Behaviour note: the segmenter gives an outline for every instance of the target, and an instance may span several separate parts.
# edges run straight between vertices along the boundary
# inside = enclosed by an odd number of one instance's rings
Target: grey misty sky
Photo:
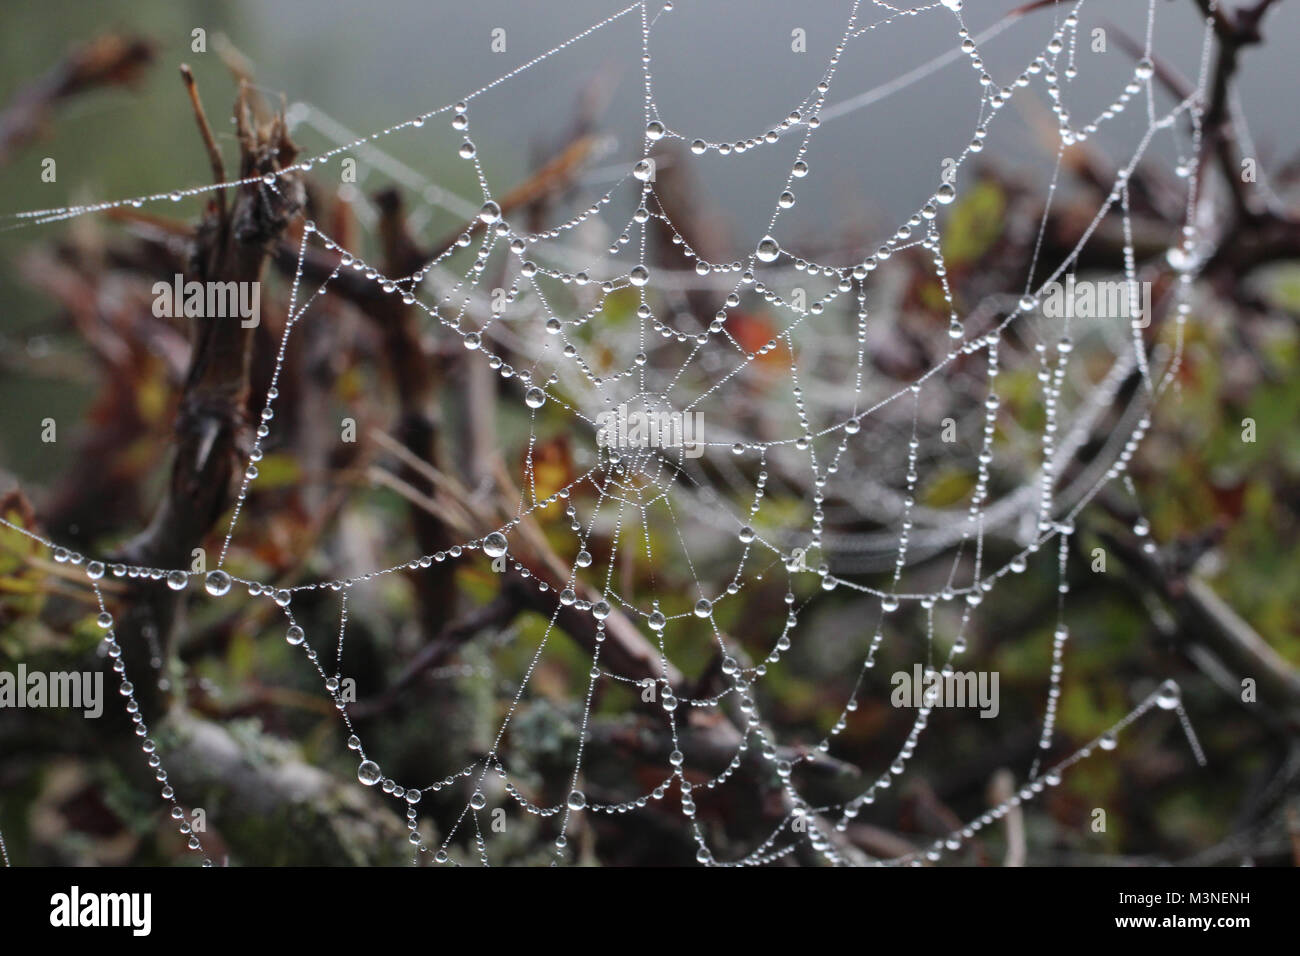
[[[388,2],[339,6],[324,14],[309,0],[248,6],[249,46],[276,52],[261,81],[296,92],[357,131],[369,131],[451,102],[622,8],[618,0],[481,0],[470,3]],[[787,114],[815,84],[850,15],[848,0],[682,0],[655,24],[651,50],[661,119],[687,136],[723,141],[760,134]],[[808,156],[813,173],[795,184],[799,204],[780,219],[784,236],[814,240],[825,228],[841,231],[864,221],[880,226],[910,212],[936,184],[942,159],[959,153],[974,129],[978,96],[977,76],[963,56],[886,99],[823,124]],[[640,148],[643,127],[639,13],[633,12],[477,100],[471,112],[472,131],[491,172],[520,175],[540,144],[553,143],[570,122],[580,91],[594,82],[610,97],[601,124],[618,142],[606,163],[630,162]],[[1293,105],[1300,65],[1288,49],[1300,34],[1300,8],[1285,3],[1270,16],[1267,45],[1247,52],[1241,90],[1252,131],[1265,156],[1277,161],[1300,149],[1300,124],[1295,123]],[[937,8],[872,31],[852,42],[835,79],[827,108],[890,81],[958,45],[955,17]],[[707,200],[740,239],[752,239],[767,221],[798,142],[792,135],[777,145],[740,156],[691,159]],[[1095,54],[1082,42],[1076,57],[1080,72],[1070,96],[1076,117],[1091,117],[1117,93],[1131,73],[1133,59],[1118,42],[1121,31],[1140,41],[1145,34],[1148,4],[1139,0],[1088,0],[1081,14],[1081,40],[1097,27],[1107,30],[1107,51]],[[1158,56],[1189,78],[1196,76],[1203,25],[1190,0],[1157,0],[1154,45]],[[997,82],[1009,82],[1073,4],[1023,17],[980,49]],[[1026,131],[1024,110],[1014,102],[998,120],[982,159],[1042,181],[1053,158]],[[1097,144],[1114,158],[1125,157],[1146,123],[1140,111],[1130,111]],[[998,21],[1020,0],[967,0],[964,16],[975,35]],[[888,11],[864,2],[858,24],[878,22]],[[792,29],[806,30],[807,53],[792,52]],[[492,30],[505,29],[506,52],[490,52]],[[1045,115],[1047,98],[1037,83],[1028,99]],[[1167,136],[1154,147],[1166,158],[1174,154]]]
[[[0,172],[0,205],[10,211],[91,198],[115,198],[202,182],[207,166],[174,71],[177,62],[191,61],[223,146],[232,148],[227,109],[234,89],[218,55],[190,51],[191,29],[227,34],[254,65],[259,84],[268,94],[311,103],[358,133],[369,133],[454,101],[623,8],[618,0],[374,0],[364,4],[297,0],[247,0],[226,4],[175,0],[7,0],[0,8],[0,96],[31,82],[68,47],[108,28],[142,32],[159,42],[159,62],[137,89],[99,92],[60,111],[49,138],[31,144]],[[689,138],[728,140],[762,135],[811,91],[848,20],[850,0],[678,0],[675,11],[658,16],[651,45],[659,118]],[[796,207],[783,213],[775,233],[783,243],[815,253],[847,235],[865,245],[887,234],[936,187],[944,158],[957,155],[971,137],[977,116],[978,82],[966,58],[959,55],[944,67],[893,94],[822,124],[807,157],[812,173],[795,183]],[[598,123],[615,143],[587,181],[589,197],[631,167],[643,144],[639,11],[634,11],[473,101],[471,131],[495,193],[508,189],[563,143],[581,91],[595,86],[609,99]],[[1240,76],[1241,101],[1266,171],[1300,152],[1300,124],[1294,122],[1300,63],[1291,50],[1300,34],[1300,3],[1282,3],[1268,14],[1265,45],[1245,51]],[[701,204],[720,221],[739,257],[763,234],[800,139],[789,134],[779,144],[732,157],[687,157]],[[946,8],[934,7],[865,34],[849,44],[828,99],[827,114],[957,48],[956,20]],[[1079,123],[1110,102],[1132,75],[1133,61],[1120,36],[1145,37],[1147,0],[1086,0],[1082,8],[1077,77],[1066,98]],[[1001,112],[979,160],[1023,182],[1045,184],[1055,147],[1028,129],[1053,125],[1039,81]],[[478,205],[471,166],[454,157],[458,140],[442,116],[422,130],[385,137],[380,144],[412,167]],[[996,81],[1010,83],[1074,4],[1062,3],[1017,19],[980,48]],[[1156,0],[1156,57],[1187,77],[1196,76],[1204,26],[1192,0]],[[1114,162],[1126,161],[1146,122],[1141,107],[1108,124],[1094,145]],[[976,36],[998,22],[1022,0],[966,0],[965,19]],[[33,172],[42,155],[59,155],[59,182],[33,190]],[[888,17],[885,9],[865,1],[858,14],[864,27]],[[1170,161],[1177,143],[1162,133],[1148,155]],[[305,132],[298,137],[312,153],[333,143]],[[506,51],[494,54],[489,46],[496,27],[505,30]],[[791,32],[805,30],[807,53],[792,52]],[[1106,52],[1091,51],[1092,30],[1106,30]],[[974,163],[960,171],[959,190],[975,174]]]

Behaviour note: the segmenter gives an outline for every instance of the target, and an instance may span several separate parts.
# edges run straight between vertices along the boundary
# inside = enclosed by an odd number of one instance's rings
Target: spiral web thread
[[[1075,516],[1110,482],[1137,498],[1126,468],[1150,427],[1149,413],[1178,373],[1192,282],[1207,250],[1197,227],[1195,164],[1178,170],[1187,182],[1186,228],[1166,259],[1175,274],[1174,345],[1146,353],[1136,317],[1130,335],[1111,333],[1114,357],[1109,373],[1077,397],[1070,388],[1071,318],[1049,329],[1039,314],[1044,287],[1063,278],[1107,214],[1119,215],[1127,242],[1124,279],[1135,298],[1139,273],[1132,242],[1127,179],[1160,136],[1197,155],[1212,30],[1207,20],[1195,91],[1158,112],[1150,59],[1157,4],[1148,0],[1146,49],[1111,104],[1090,121],[1076,122],[1063,103],[1075,75],[1081,1],[1055,11],[1038,54],[1003,88],[984,70],[978,45],[1008,22],[974,36],[966,29],[959,0],[905,8],[875,0],[855,3],[819,83],[776,124],[741,142],[718,143],[675,129],[654,100],[653,27],[673,9],[635,2],[467,96],[375,133],[353,138],[319,110],[299,103],[290,118],[343,141],[260,182],[273,192],[284,173],[321,167],[361,151],[430,204],[486,225],[411,276],[389,276],[307,222],[271,387],[216,570],[205,573],[205,591],[222,598],[237,584],[283,610],[289,639],[317,672],[355,750],[362,784],[378,785],[404,808],[415,857],[459,864],[451,849],[458,834],[471,833],[481,863],[489,863],[492,842],[482,784],[495,773],[521,811],[558,819],[557,860],[565,859],[566,833],[576,813],[632,813],[679,790],[681,815],[705,864],[758,865],[784,858],[804,841],[831,863],[918,864],[939,859],[1039,794],[1153,708],[1176,711],[1197,761],[1205,760],[1172,680],[1079,750],[1048,764],[1067,642],[1065,569]],[[231,575],[223,567],[267,437],[272,434],[281,371],[299,321],[338,276],[349,269],[419,310],[433,335],[460,338],[470,356],[512,381],[531,428],[514,519],[456,547],[362,575],[283,588]],[[597,633],[567,801],[536,806],[512,780],[507,732],[556,627],[557,608],[484,757],[433,784],[389,780],[356,733],[339,689],[351,589],[383,576],[484,555],[509,561],[511,536],[532,515],[565,508],[576,554],[558,603],[592,615]],[[862,774],[858,794],[838,805],[812,805],[798,786],[798,764],[821,760],[849,724],[899,606],[918,604],[935,639],[936,606],[955,602],[961,620],[939,668],[961,662],[967,628],[986,594],[1055,543],[1061,581],[1049,688],[1037,758],[1022,789],[988,812],[912,855],[878,861],[853,848],[837,834],[904,771],[932,712],[922,705],[891,767]],[[961,57],[971,64],[982,98],[969,145],[956,158],[957,173],[980,150],[1007,102],[1043,87],[1059,127],[1060,149],[1022,294],[989,299],[962,317],[949,290],[938,228],[958,189],[946,178],[871,256],[832,263],[803,258],[776,238],[821,123],[847,115]],[[537,234],[505,222],[471,136],[474,102],[542,62],[628,20],[638,23],[642,47],[645,139],[641,159],[620,168],[616,182],[585,209]],[[647,233],[657,220],[676,232],[657,198],[651,160],[660,141],[682,140],[694,156],[796,147],[794,160],[776,188],[765,233],[741,260],[705,263],[678,234],[672,242],[682,270],[647,266]],[[583,792],[583,757],[593,697],[600,681],[645,684],[601,667],[606,621],[616,613],[632,619],[659,651],[662,670],[655,697],[674,748],[658,787],[615,804],[596,803]],[[795,581],[853,592],[875,630],[852,693],[819,744],[800,750],[782,746],[762,719],[753,690],[798,640],[818,640],[798,627],[814,597],[796,601]],[[869,300],[891,257],[915,248],[930,256],[950,313],[945,357],[910,383],[880,382],[866,369]],[[560,490],[537,500],[535,462],[540,416],[560,408],[588,443],[601,413],[621,405],[704,414],[704,458],[690,458],[682,448],[597,449],[595,464]],[[1120,115],[1145,110],[1146,128],[1071,254],[1048,271],[1038,259],[1065,149]],[[1036,342],[1045,424],[1036,475],[994,501],[992,495],[999,353],[1008,329]],[[983,427],[976,483],[964,515],[921,508],[914,499],[922,471],[940,459],[923,400],[956,381],[983,394],[974,412]],[[771,762],[784,794],[786,817],[740,859],[717,859],[696,814],[694,794],[727,786],[752,748]],[[957,48],[880,90],[827,106],[841,57],[913,16],[952,34]],[[106,647],[130,715],[176,821],[185,816],[134,696],[98,582],[107,574],[187,587],[193,571],[109,565],[5,522],[84,570],[99,600]],[[377,142],[435,121],[448,121],[464,137],[456,152],[476,170],[483,203],[466,203],[385,154]],[[788,576],[788,619],[770,654],[752,664],[714,621],[714,612],[767,573]],[[711,630],[729,687],[711,699],[678,698],[665,637],[694,618]],[[765,438],[727,430],[757,364],[787,359],[792,413],[783,433]],[[739,727],[731,763],[704,784],[687,782],[692,755],[678,735],[683,713],[734,706]],[[647,569],[666,559],[688,570],[695,590],[684,605],[620,592],[615,571],[643,553]],[[1057,478],[1134,369],[1143,387],[1092,463],[1066,487]],[[334,672],[327,671],[315,646],[327,647],[335,634],[307,635],[294,618],[294,596],[322,588],[342,593]],[[32,211],[10,217],[14,225],[47,224],[109,209],[193,197],[217,187],[198,186],[123,200]],[[767,344],[751,349],[732,334],[731,317],[744,301],[761,300],[787,322]],[[895,527],[886,552],[881,533],[826,532],[823,508],[831,494]],[[458,786],[467,794],[463,809],[431,844],[419,831],[421,795]],[[801,470],[815,490],[805,516],[768,519],[763,507],[770,489]],[[919,558],[952,553],[947,585],[936,591],[907,590],[902,572]],[[1025,544],[1003,567],[985,564],[985,533],[1019,521]],[[635,335],[604,326],[607,300],[627,289],[638,301]],[[495,261],[511,262],[506,309],[491,310],[480,280]],[[303,281],[303,263],[310,245],[338,254],[338,267],[319,287]],[[710,322],[672,311],[689,289],[714,294],[718,311]],[[782,293],[797,272],[825,290],[802,306]],[[587,543],[596,532],[610,537],[609,561],[594,561]],[[893,568],[891,583],[868,587],[853,575]],[[493,352],[499,346],[532,361],[514,370]],[[577,236],[617,236],[600,255]],[[955,367],[983,355],[983,382]],[[596,498],[584,515],[572,499],[586,487]],[[453,256],[475,246],[469,267],[453,269]],[[192,850],[205,857],[202,840],[181,822]],[[595,602],[578,597],[580,580],[600,592]],[[621,203],[636,204],[629,218],[609,221]],[[552,590],[516,563],[530,587]],[[1154,549],[1144,520],[1133,529]],[[697,560],[703,528],[710,553]],[[890,440],[907,434],[906,453]]]

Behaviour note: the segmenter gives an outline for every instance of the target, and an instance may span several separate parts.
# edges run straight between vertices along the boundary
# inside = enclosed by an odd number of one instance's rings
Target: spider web
[[[807,845],[831,863],[921,864],[956,850],[1016,807],[1034,800],[1080,761],[1114,747],[1117,734],[1155,708],[1175,711],[1199,762],[1205,763],[1174,682],[1168,680],[1085,746],[1063,758],[1051,756],[1068,639],[1066,565],[1075,518],[1104,487],[1117,483],[1135,498],[1127,467],[1151,427],[1150,410],[1176,380],[1193,279],[1206,251],[1197,220],[1195,165],[1179,169],[1187,190],[1186,229],[1156,267],[1174,271],[1174,347],[1146,350],[1138,322],[1117,333],[1113,322],[1042,316],[1043,290],[1067,275],[1106,216],[1118,215],[1126,238],[1124,280],[1135,302],[1141,273],[1132,238],[1128,178],[1162,137],[1187,156],[1198,153],[1211,33],[1207,25],[1193,94],[1162,109],[1152,83],[1155,0],[1148,0],[1145,49],[1108,104],[1088,119],[1070,114],[1083,0],[1038,21],[1042,47],[1004,86],[988,72],[979,51],[1011,18],[977,35],[967,29],[960,0],[909,7],[855,1],[819,81],[770,124],[737,142],[677,127],[656,99],[655,28],[674,6],[633,3],[460,99],[369,135],[353,136],[315,107],[297,104],[289,119],[338,143],[260,182],[275,192],[280,178],[363,154],[426,202],[413,221],[428,224],[436,206],[473,223],[447,251],[412,275],[387,275],[316,223],[306,222],[270,390],[216,567],[201,577],[208,596],[227,600],[240,589],[280,608],[287,638],[318,675],[356,758],[360,783],[382,789],[405,815],[415,859],[460,864],[454,841],[470,833],[480,862],[491,861],[493,833],[482,821],[493,776],[520,811],[555,820],[555,859],[565,860],[571,822],[580,814],[623,815],[674,799],[705,865],[770,864]],[[420,310],[426,329],[504,378],[529,424],[513,517],[450,548],[357,575],[284,587],[235,575],[224,566],[267,440],[274,435],[281,374],[305,314],[347,273]],[[927,702],[888,767],[859,770],[855,795],[830,806],[809,801],[800,782],[800,766],[828,760],[865,696],[880,691],[872,672],[882,644],[908,636],[899,610],[920,609],[935,669],[950,673],[963,659],[967,632],[986,595],[1034,562],[1055,560],[1061,584],[1038,757],[1020,791],[922,850],[890,860],[867,857],[839,834],[907,771],[934,709]],[[543,636],[513,688],[487,755],[433,783],[386,777],[382,742],[361,739],[338,688],[345,670],[348,596],[378,578],[481,557],[501,561],[555,603]],[[641,34],[644,138],[640,156],[618,167],[612,185],[570,215],[533,230],[506,218],[473,136],[479,105],[544,61],[597,40],[617,24],[634,24]],[[781,221],[816,164],[812,147],[823,124],[844,119],[949,63],[965,61],[980,100],[967,144],[945,175],[934,156],[935,186],[872,252],[841,257],[802,249]],[[1013,100],[1039,95],[1050,106],[1060,143],[1032,261],[1025,264],[1023,286],[961,309],[949,286],[941,230],[970,165]],[[766,149],[787,156],[784,176],[762,187],[767,227],[729,261],[706,261],[678,231],[656,189],[656,165],[674,143],[711,161]],[[871,638],[851,693],[816,745],[792,749],[764,722],[757,691],[798,645],[827,639],[805,626],[822,592],[851,592]],[[511,727],[553,640],[564,607],[591,616],[596,633],[565,801],[536,805],[513,774]],[[657,784],[605,803],[586,793],[593,700],[601,683],[621,684],[654,708],[673,747]],[[1053,264],[1038,261],[1065,150],[1136,114],[1144,129],[1070,255]],[[921,254],[942,288],[949,328],[937,330],[940,359],[909,381],[873,373],[868,361],[876,326],[889,320],[900,296],[889,260]],[[729,787],[748,753],[768,761],[778,781],[785,817],[738,858],[719,859],[696,814],[696,795]],[[864,95],[832,100],[840,61],[914,17],[952,40],[953,50]],[[151,579],[181,591],[198,575],[189,570],[107,565],[6,521],[4,525],[52,548],[56,560],[81,565],[99,600],[105,645],[130,714],[177,821],[184,813],[134,696],[99,582],[106,576]],[[1009,462],[1001,477],[996,436],[1008,413],[996,387],[1009,362],[1035,364],[1045,419],[1035,439],[1037,467],[1024,476]],[[482,201],[464,202],[383,150],[381,141],[450,123],[456,160],[473,167]],[[702,415],[703,455],[678,447],[598,445],[601,415],[620,409]],[[757,581],[787,580],[785,621],[766,656],[752,659],[718,621]],[[918,488],[953,454],[937,432],[948,416],[975,434],[977,473],[967,504],[956,510],[918,505]],[[567,579],[558,590],[512,557],[512,550],[543,518],[569,535]],[[589,449],[588,468],[553,491],[539,477],[538,444],[559,429]],[[217,188],[197,186],[122,200],[33,211],[13,217],[18,224],[47,224],[119,207],[179,201]],[[633,676],[607,666],[607,635],[618,622],[630,623],[654,651],[654,673]],[[1093,459],[1066,482],[1061,476],[1135,370],[1143,385]],[[693,646],[721,655],[724,688],[713,696],[691,697],[677,657]],[[295,603],[312,590],[341,594],[338,630],[308,633],[295,617]],[[691,714],[722,714],[729,760],[694,755],[687,727]],[[1106,335],[1114,360],[1097,382],[1075,374],[1073,340],[1081,334]],[[463,806],[427,840],[421,829],[421,797],[447,791],[463,794]],[[767,341],[757,342],[737,328],[745,310],[757,305],[782,318]],[[1020,553],[994,567],[986,558],[986,535],[1009,527],[1021,540]],[[757,382],[788,396],[777,422],[752,414]],[[319,285],[303,278],[309,249],[336,254],[338,265]],[[932,589],[907,569],[940,557],[949,564],[945,583]],[[667,230],[674,267],[650,260],[651,231]],[[506,269],[506,305],[495,309],[485,276]],[[689,588],[660,590],[654,575],[666,567],[684,572]],[[956,608],[954,632],[937,636],[944,608]],[[183,826],[190,848],[210,865],[200,837]],[[862,515],[880,523],[875,531],[844,530]],[[703,783],[687,781],[688,771],[720,765]],[[717,312],[696,315],[703,296]],[[514,368],[502,355],[528,357]]]

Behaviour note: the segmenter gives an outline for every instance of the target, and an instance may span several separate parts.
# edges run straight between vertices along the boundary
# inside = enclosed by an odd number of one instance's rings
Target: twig
[[[1019,805],[1010,806],[1005,815],[1007,846],[1003,863],[1004,867],[1021,867],[1025,865],[1026,857],[1026,843],[1023,811]],[[1004,804],[1014,796],[1015,789],[1014,778],[1010,770],[1003,768],[996,772],[990,784],[990,802],[996,806]]]
[[[436,463],[440,458],[441,426],[435,412],[435,386],[439,385],[423,342],[415,311],[395,295],[388,295],[364,305],[362,313],[376,322],[383,338],[385,357],[395,382],[399,408],[394,431],[409,458]],[[386,273],[402,276],[418,269],[421,255],[407,229],[401,195],[394,189],[381,193],[376,200],[381,212],[379,231]],[[420,609],[420,619],[425,639],[432,639],[455,612],[457,594],[452,566],[444,565],[417,572],[412,579]],[[433,509],[411,508],[414,536],[421,553],[428,555],[451,547],[455,539],[446,522]],[[421,471],[408,462],[402,465],[400,478],[418,488],[424,481]]]
[[[73,96],[95,88],[133,83],[156,56],[154,44],[146,38],[107,33],[76,49],[37,82],[17,93],[9,106],[0,116],[0,164],[4,163],[13,151],[36,137],[49,120],[56,105]]]
[[[401,691],[413,684],[422,675],[439,667],[460,647],[479,633],[488,630],[500,630],[510,623],[523,608],[509,581],[500,594],[491,602],[448,624],[435,639],[425,644],[406,665],[400,674],[379,697],[357,702],[349,710],[352,719],[361,720],[388,710],[395,704]]]
[[[1184,577],[1170,571],[1160,561],[1113,533],[1102,531],[1098,534],[1105,545],[1137,572],[1135,579],[1155,591],[1170,607],[1179,626],[1177,636],[1185,642],[1201,644],[1215,655],[1237,678],[1250,677],[1258,682],[1261,702],[1293,728],[1300,719],[1300,677],[1254,629],[1231,609],[1204,581],[1192,575]]]
[[[214,183],[224,183],[226,179],[224,163],[203,108],[194,77],[188,64],[181,64],[180,71],[187,90],[198,126],[208,154]],[[224,189],[217,189],[216,194],[219,217],[224,224],[226,217],[226,198]]]
[[[1237,227],[1260,216],[1249,205],[1244,183],[1240,178],[1230,134],[1231,124],[1230,88],[1238,68],[1239,55],[1244,47],[1261,43],[1263,38],[1259,28],[1263,17],[1274,0],[1261,0],[1254,6],[1237,10],[1232,18],[1225,12],[1223,4],[1207,0],[1193,0],[1204,15],[1211,20],[1219,43],[1218,55],[1213,71],[1210,97],[1204,116],[1206,135],[1201,161],[1202,169],[1211,155],[1216,158],[1222,175],[1230,191],[1238,217]]]
[[[376,484],[384,485],[397,493],[413,506],[431,515],[444,523],[451,524],[455,522],[456,514],[449,508],[445,507],[443,503],[421,491],[402,478],[379,466],[370,466],[365,474]]]

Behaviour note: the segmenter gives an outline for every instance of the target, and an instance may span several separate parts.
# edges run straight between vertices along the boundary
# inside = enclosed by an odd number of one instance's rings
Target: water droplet
[[[600,600],[593,605],[591,611],[592,615],[598,620],[603,620],[609,617],[612,609],[610,605],[605,600]]]
[[[483,204],[478,214],[478,218],[485,223],[493,223],[497,221],[501,218],[502,212],[500,207],[496,202],[489,200]]]
[[[936,200],[943,204],[951,204],[955,198],[956,194],[955,188],[949,183],[945,183],[940,186],[935,195]]]
[[[956,12],[961,10],[963,5],[963,0],[942,0],[943,5],[950,10]]]
[[[575,564],[579,567],[585,568],[592,564],[592,557],[590,553],[585,550],[580,550],[575,557]]]
[[[503,556],[506,552],[508,547],[508,543],[505,535],[500,532],[493,532],[484,538],[482,546],[484,554],[492,558]]]
[[[773,262],[780,256],[780,247],[776,240],[770,236],[765,236],[758,245],[756,251],[756,256],[760,261],[767,262]]]
[[[575,789],[569,793],[566,803],[569,809],[573,811],[581,811],[586,807],[587,803],[586,796],[582,791]]]
[[[644,159],[636,163],[633,170],[633,176],[638,180],[643,182],[650,181],[654,175],[654,165],[652,161]]]
[[[371,760],[367,759],[360,763],[357,773],[359,781],[366,786],[373,786],[379,783],[382,778],[382,772],[378,764]]]
[[[180,591],[186,588],[189,579],[187,574],[180,570],[174,570],[169,572],[166,578],[166,582],[169,588],[176,591]]]
[[[476,148],[472,141],[466,140],[460,147],[458,152],[460,157],[467,160],[473,158],[476,154]]]
[[[297,624],[293,624],[287,629],[285,637],[287,643],[293,646],[301,645],[305,639],[305,633],[303,628]]]
[[[91,561],[86,568],[87,577],[93,580],[98,580],[104,577],[105,571],[105,566],[102,562],[96,561]]]
[[[665,134],[665,128],[662,123],[656,120],[648,123],[645,132],[646,138],[650,140],[655,141],[662,139]]]
[[[204,586],[206,591],[211,595],[219,597],[225,594],[230,590],[231,584],[231,579],[228,573],[221,570],[213,570],[206,575]]]
[[[704,618],[709,617],[712,611],[712,605],[709,600],[702,598],[694,605],[694,613],[697,617]]]
[[[525,394],[524,400],[526,405],[530,408],[536,409],[540,408],[545,404],[547,396],[543,390],[539,387],[534,386],[528,389]]]
[[[659,611],[655,609],[648,617],[648,624],[651,629],[657,631],[662,631],[666,625],[666,617]]]
[[[1109,751],[1114,750],[1117,746],[1117,740],[1114,734],[1108,731],[1101,736],[1098,740],[1098,746],[1103,750]]]
[[[1156,699],[1156,703],[1159,708],[1166,710],[1176,709],[1181,703],[1181,691],[1179,685],[1172,680],[1166,680],[1160,687]]]
[[[739,531],[738,536],[740,542],[748,544],[755,539],[755,533],[752,527],[745,526]]]
[[[690,149],[695,155],[701,155],[707,151],[707,143],[701,139],[697,139],[692,142]]]
[[[638,265],[630,269],[629,280],[632,285],[639,287],[645,286],[649,280],[649,272],[644,266]]]
[[[101,629],[108,629],[112,627],[114,620],[112,615],[106,611],[102,611],[97,617],[96,622]]]
[[[476,790],[470,800],[470,805],[473,809],[478,810],[485,808],[487,801],[486,797],[481,790]]]
[[[559,599],[561,605],[566,606],[572,606],[576,601],[576,594],[573,589],[565,588],[560,592]]]

